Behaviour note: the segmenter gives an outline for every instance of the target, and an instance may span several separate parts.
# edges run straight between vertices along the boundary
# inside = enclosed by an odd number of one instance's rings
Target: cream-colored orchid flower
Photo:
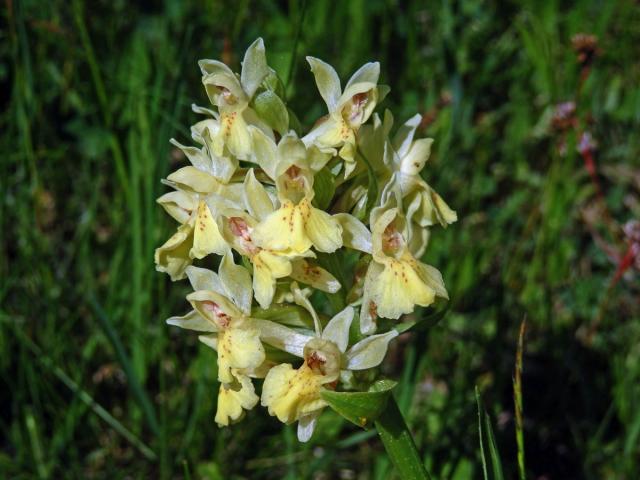
[[[220,206],[224,205],[229,208],[240,207],[244,200],[242,183],[228,183],[237,166],[237,162],[233,163],[227,159],[216,157],[205,147],[201,148],[184,146],[172,139],[172,143],[181,149],[192,165],[181,168],[169,175],[163,183],[177,189],[162,196],[157,200],[173,218],[182,224],[172,236],[155,251],[156,270],[168,273],[173,281],[185,278],[185,268],[192,264],[193,259],[200,259],[211,253],[222,255],[230,248],[220,234],[214,212],[217,214]],[[208,131],[205,127],[202,134],[206,137]]]
[[[191,127],[191,132],[193,140],[203,146],[200,148],[182,145],[174,139],[169,140],[171,143],[182,151],[195,168],[212,176],[219,182],[226,185],[231,179],[238,166],[238,160],[232,157],[230,158],[217,155],[213,146],[213,141],[220,129],[220,122],[215,118],[208,118],[197,123]]]
[[[250,169],[245,179],[245,207],[248,212],[237,210],[227,210],[222,218],[222,234],[232,247],[242,255],[248,258],[253,266],[253,288],[256,299],[262,308],[268,308],[273,299],[277,280],[288,276],[327,292],[333,293],[340,288],[338,281],[325,270],[314,264],[309,260],[291,255],[283,255],[278,252],[259,246],[254,238],[256,225],[274,212],[273,201],[262,184],[258,182],[252,169]],[[304,255],[311,256],[313,252],[309,251]]]
[[[245,212],[239,211],[227,211],[222,219],[222,234],[227,239],[234,249],[249,260],[253,266],[253,289],[256,300],[262,308],[268,308],[273,299],[277,279],[289,276],[292,270],[290,258],[276,254],[269,250],[257,246],[253,238],[253,234],[257,221]]]
[[[343,245],[342,226],[339,221],[327,213],[313,206],[312,202],[314,195],[313,187],[314,173],[309,164],[307,150],[303,142],[292,132],[284,136],[277,146],[272,140],[258,131],[254,129],[255,160],[275,182],[280,206],[257,225],[254,232],[254,240],[261,247],[283,255],[307,255],[311,247],[322,252],[333,252]]]
[[[219,157],[232,156],[244,161],[251,157],[252,143],[248,125],[255,125],[263,129],[266,134],[272,134],[271,130],[259,119],[253,109],[249,107],[249,103],[263,80],[270,72],[266,62],[265,49],[263,41],[260,37],[246,51],[242,65],[242,69],[239,79],[225,63],[214,60],[200,60],[199,65],[203,75],[202,80],[212,105],[218,107],[219,117],[219,122],[216,129],[209,129],[211,141],[211,147],[214,154]]]
[[[404,204],[408,206],[406,215],[408,221],[412,221],[421,227],[428,227],[438,223],[445,227],[457,220],[457,214],[446,203],[427,183],[420,175],[430,155],[433,139],[426,138],[414,140],[415,132],[422,119],[421,115],[417,114],[400,127],[391,144],[391,154],[394,170],[397,176],[397,182],[402,194]]]
[[[207,333],[199,338],[218,352],[218,379],[221,383],[219,394],[216,421],[219,425],[228,425],[230,421],[237,421],[244,410],[252,408],[258,401],[249,377],[256,375],[265,360],[265,352],[261,341],[259,328],[250,316],[252,301],[251,281],[249,273],[245,268],[234,264],[231,254],[227,253],[222,259],[218,274],[208,270],[191,266],[187,268],[186,272],[195,291],[187,296],[187,300],[192,304],[193,310],[183,317],[173,317],[167,320],[168,324]]]
[[[314,144],[322,148],[334,148],[339,149],[338,154],[345,162],[345,178],[349,176],[355,168],[356,135],[361,125],[367,121],[376,106],[388,92],[388,87],[377,85],[380,68],[379,63],[367,63],[354,73],[342,91],[339,78],[335,70],[328,64],[314,57],[306,57],[314,75],[318,89],[328,108],[329,115],[318,124],[303,140],[308,145]]]
[[[192,263],[193,259],[200,259],[211,253],[222,255],[230,249],[220,232],[207,201],[198,194],[176,191],[164,195],[157,200],[177,221],[184,222],[170,238],[161,246],[156,249],[155,254],[156,269],[169,274],[172,280],[179,280],[184,278],[186,269]]]
[[[436,269],[417,260],[408,249],[407,234],[397,208],[390,208],[381,214],[373,215],[372,243],[373,257],[366,274],[360,320],[362,332],[368,334],[375,331],[375,321],[377,317],[397,319],[403,314],[411,313],[416,305],[425,306],[431,305],[437,297],[449,299],[440,272]]]
[[[425,228],[438,223],[444,226],[455,221],[458,216],[426,182],[421,176],[421,172],[429,156],[432,139],[422,139],[414,140],[415,131],[421,120],[419,115],[414,116],[398,129],[392,141],[388,138],[393,125],[393,115],[387,110],[382,121],[377,114],[373,114],[373,121],[362,126],[358,140],[359,153],[366,158],[376,177],[379,185],[384,186],[378,197],[379,202],[392,191],[396,191],[398,200],[395,206],[401,209],[408,223],[408,242],[411,253],[417,258],[423,254],[429,238],[429,230]],[[340,209],[357,213],[364,209],[368,200],[369,191],[365,186],[366,179],[362,173],[361,178],[345,191],[337,203]]]
[[[312,434],[321,411],[327,405],[320,395],[321,389],[335,389],[340,377],[352,371],[369,369],[379,365],[386,354],[388,343],[399,334],[394,329],[384,334],[370,336],[348,348],[350,326],[354,317],[354,308],[348,307],[333,317],[321,332],[315,310],[299,291],[294,291],[297,301],[309,309],[316,322],[316,336],[307,336],[299,334],[286,327],[264,320],[260,321],[262,337],[266,343],[303,358],[303,364],[295,370],[291,364],[282,364],[272,368],[265,378],[262,391],[261,404],[268,408],[270,415],[275,416],[283,423],[292,423],[298,420],[298,439],[303,442],[308,441]]]

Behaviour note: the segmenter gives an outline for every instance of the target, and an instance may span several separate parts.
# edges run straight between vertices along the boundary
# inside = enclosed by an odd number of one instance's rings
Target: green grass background
[[[0,228],[0,478],[368,478],[389,479],[393,470],[375,433],[362,431],[326,410],[310,444],[298,444],[293,427],[284,427],[259,408],[238,425],[221,431],[213,422],[216,405],[215,352],[197,342],[196,336],[165,325],[165,317],[186,312],[187,286],[154,271],[153,253],[175,226],[154,200],[166,190],[159,179],[185,162],[168,141],[171,136],[188,143],[189,127],[196,119],[189,104],[207,105],[196,62],[201,58],[223,58],[237,68],[244,49],[259,35],[265,40],[269,62],[288,83],[288,101],[307,128],[325,111],[303,56],[315,55],[334,65],[344,80],[365,61],[380,60],[382,81],[393,88],[385,104],[401,122],[417,112],[430,116],[420,133],[436,139],[425,177],[458,213],[460,221],[446,230],[434,229],[426,260],[442,271],[452,299],[450,313],[434,328],[399,340],[389,356],[386,374],[401,380],[395,395],[434,478],[482,478],[474,387],[478,384],[492,422],[507,479],[517,477],[517,460],[512,383],[518,327],[527,318],[523,375],[524,433],[528,478],[637,478],[640,473],[640,294],[636,270],[609,289],[616,267],[608,252],[626,250],[620,225],[640,215],[640,7],[632,0],[515,2],[362,0],[145,2],[4,0],[1,7]],[[576,148],[576,131],[560,134],[549,126],[555,104],[576,100],[580,129],[587,127],[599,144],[595,158],[605,199],[600,200]],[[580,32],[598,35],[600,51],[580,92],[580,70],[570,38]]]

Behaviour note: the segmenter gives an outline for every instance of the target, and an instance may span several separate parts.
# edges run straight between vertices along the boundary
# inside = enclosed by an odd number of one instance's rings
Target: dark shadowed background
[[[517,461],[512,380],[520,322],[527,317],[523,365],[524,438],[528,479],[637,478],[640,473],[640,315],[638,279],[640,228],[631,222],[640,219],[640,6],[634,1],[519,2],[358,0],[146,2],[4,0],[1,8],[0,227],[0,478],[389,478],[393,470],[375,433],[362,431],[326,410],[310,444],[298,444],[293,427],[284,427],[262,409],[251,411],[242,423],[221,431],[213,421],[216,405],[215,354],[192,334],[164,324],[166,317],[186,312],[187,285],[154,271],[153,253],[175,226],[154,200],[166,190],[159,180],[186,160],[168,141],[172,137],[189,144],[189,126],[197,120],[189,105],[208,105],[196,60],[219,57],[237,70],[244,50],[258,35],[264,38],[269,63],[287,84],[288,102],[308,129],[325,110],[303,56],[314,55],[334,65],[343,80],[365,61],[381,61],[381,81],[393,89],[379,110],[390,107],[399,123],[418,112],[425,116],[419,132],[436,140],[424,176],[458,213],[460,220],[446,230],[435,228],[425,259],[442,271],[452,299],[450,312],[435,328],[400,338],[390,354],[386,374],[401,380],[395,394],[434,478],[482,478],[475,386],[479,387],[492,422],[506,478],[517,478]]]

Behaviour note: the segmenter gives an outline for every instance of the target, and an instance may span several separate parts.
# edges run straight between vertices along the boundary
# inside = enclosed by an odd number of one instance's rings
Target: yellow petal
[[[268,308],[272,301],[275,291],[275,287],[276,279],[285,277],[291,274],[292,268],[290,260],[285,257],[279,256],[265,250],[261,250],[260,252],[253,256],[251,260],[254,268],[253,277],[253,286],[255,297],[262,308]]]
[[[265,352],[259,337],[259,330],[252,328],[234,327],[232,326],[218,333],[218,378],[221,383],[231,383],[233,380],[232,369],[239,370],[245,374],[260,366],[265,359]]]
[[[345,179],[354,170],[356,166],[355,157],[355,144],[350,141],[346,141],[342,147],[339,152],[339,156],[345,160]]]
[[[218,425],[223,426],[228,426],[230,422],[234,422],[240,419],[244,411],[253,408],[257,403],[259,398],[255,393],[254,387],[249,377],[236,374],[237,382],[230,384],[220,384],[215,420]]]
[[[302,416],[323,408],[327,404],[320,397],[320,389],[322,385],[323,376],[316,374],[305,363],[298,370],[294,370],[290,364],[282,364],[272,368],[267,375],[263,384],[261,404],[267,407],[270,415],[275,416],[283,423],[291,423],[297,420]]]
[[[195,221],[193,247],[190,252],[190,257],[200,259],[211,253],[222,255],[227,251],[228,247],[225,241],[219,231],[218,226],[214,220],[210,210],[205,201],[200,201]]]
[[[342,227],[337,219],[323,211],[311,206],[309,200],[305,199],[300,202],[300,210],[305,213],[307,217],[305,225],[306,234],[317,250],[328,253],[333,252],[342,246]]]
[[[441,273],[435,268],[429,265],[424,264],[420,262],[417,262],[414,268],[424,282],[434,290],[436,295],[437,296],[448,300],[449,298]]]
[[[432,190],[432,199],[437,211],[439,215],[440,223],[444,225],[454,223],[457,219],[457,213],[451,209],[441,197],[441,196]]]
[[[220,127],[214,139],[214,153],[218,156],[223,156],[226,148],[230,154],[241,160],[245,160],[249,158],[251,152],[252,146],[251,136],[246,122],[243,117],[243,110],[233,110],[231,111],[225,111],[221,112],[220,121]]]
[[[300,208],[289,201],[284,201],[280,208],[266,217],[264,221],[257,225],[253,233],[253,237],[256,243],[261,247],[268,250],[277,251],[290,251],[297,254],[305,253],[310,248],[312,244],[311,240],[307,237],[304,226],[305,219]]]
[[[205,194],[215,192],[219,190],[221,185],[219,181],[211,174],[192,166],[187,166],[177,170],[169,175],[166,180],[177,188],[178,188],[187,192],[196,192]]]
[[[156,270],[162,272],[168,273],[173,281],[179,280],[185,278],[185,270],[192,262],[189,252],[193,242],[193,225],[190,223],[179,227],[175,234],[166,241],[163,245],[156,249],[155,256]]]
[[[387,258],[384,264],[384,269],[377,278],[372,281],[371,287],[371,298],[375,302],[378,316],[387,318],[398,319],[400,315],[412,312],[415,305],[427,306],[434,302],[435,296],[435,290],[426,284],[413,266],[418,263],[414,260],[399,260]]]
[[[293,261],[292,265],[292,269],[290,273],[291,277],[295,280],[309,285],[320,290],[331,293],[335,293],[342,287],[336,278],[324,269],[301,258]]]
[[[343,145],[345,143],[355,143],[355,136],[352,129],[341,116],[338,114],[331,116],[322,124],[317,128],[320,130],[319,135],[316,140],[316,143],[323,146],[336,147]]]

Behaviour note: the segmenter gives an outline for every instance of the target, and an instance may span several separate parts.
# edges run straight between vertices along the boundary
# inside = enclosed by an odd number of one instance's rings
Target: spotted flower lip
[[[360,322],[362,333],[370,333],[376,330],[376,317],[397,319],[402,315],[412,312],[415,306],[430,306],[437,297],[449,299],[440,272],[434,268],[419,261],[411,254],[403,232],[393,222],[400,219],[398,208],[390,208],[377,216],[372,232],[373,244],[373,258],[369,266],[365,277]]]
[[[287,255],[305,255],[312,247],[322,252],[333,252],[343,245],[341,223],[330,215],[312,205],[314,173],[307,158],[307,147],[292,133],[284,136],[278,144],[256,131],[254,140],[260,153],[255,159],[275,182],[277,187],[277,194],[280,205],[276,210],[268,214],[255,228],[254,235],[256,242],[261,248]]]
[[[186,268],[192,263],[193,259],[200,259],[211,253],[222,255],[228,251],[229,247],[221,235],[206,201],[183,198],[178,196],[174,197],[177,204],[166,207],[174,212],[175,217],[186,220],[169,239],[161,246],[156,249],[155,255],[156,269],[169,274],[174,281],[186,277]],[[189,209],[178,206],[180,204],[190,207]],[[186,212],[191,213],[185,219]]]

